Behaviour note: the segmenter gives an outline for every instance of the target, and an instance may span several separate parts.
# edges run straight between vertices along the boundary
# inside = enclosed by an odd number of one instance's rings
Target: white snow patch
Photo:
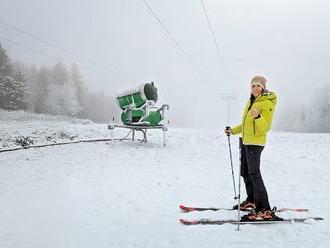
[[[222,135],[222,130],[200,130],[170,129],[168,133],[169,137],[169,144],[165,149],[162,145],[162,133],[156,130],[148,132],[149,143],[142,143],[128,141],[118,142],[113,145],[109,143],[81,144],[18,151],[0,154],[0,247],[57,247],[172,247],[327,247],[330,241],[329,221],[330,217],[329,180],[329,166],[330,134],[304,134],[272,132],[269,136],[269,141],[262,155],[262,171],[271,204],[279,207],[291,207],[310,208],[310,213],[281,213],[280,216],[288,217],[320,216],[326,219],[320,222],[308,221],[304,224],[270,225],[255,226],[251,225],[241,226],[241,231],[237,233],[235,225],[211,226],[184,226],[179,223],[179,218],[236,218],[237,212],[218,212],[180,213],[179,204],[198,206],[231,207],[234,203],[228,150],[227,137]],[[110,137],[106,125],[90,124],[86,125],[64,122],[42,121],[27,121],[22,122],[14,121],[0,121],[1,139],[6,139],[21,135],[35,135],[37,142],[45,142],[47,134],[63,132],[79,137]],[[232,137],[232,142],[236,180],[238,168],[238,142],[236,137]],[[120,137],[128,132],[115,129],[115,137]]]

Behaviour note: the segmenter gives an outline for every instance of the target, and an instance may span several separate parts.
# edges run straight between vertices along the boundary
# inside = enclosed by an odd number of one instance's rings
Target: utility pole
[[[236,98],[234,94],[232,93],[226,92],[221,95],[222,100],[227,102],[227,125],[230,125],[231,121],[231,115],[230,117],[231,107],[231,101],[236,100]]]

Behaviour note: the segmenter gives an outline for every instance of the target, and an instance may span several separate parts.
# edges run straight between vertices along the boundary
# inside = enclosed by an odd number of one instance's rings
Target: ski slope
[[[270,132],[268,143],[262,155],[262,173],[268,192],[271,204],[280,207],[293,207],[310,208],[310,213],[281,213],[280,216],[291,217],[322,216],[326,220],[319,222],[310,221],[304,224],[263,225],[257,226],[247,225],[241,226],[241,231],[237,232],[234,225],[212,226],[184,226],[179,223],[179,218],[236,218],[237,212],[224,212],[180,213],[179,204],[198,206],[231,207],[234,203],[227,138],[220,130],[174,129],[170,128],[168,134],[168,145],[165,149],[162,145],[162,132],[154,130],[148,133],[149,143],[125,141],[112,143],[88,143],[23,150],[12,152],[0,153],[0,247],[30,248],[43,247],[51,248],[68,247],[72,248],[109,247],[113,248],[148,247],[288,247],[327,247],[330,241],[330,229],[329,168],[330,134],[307,134]],[[87,123],[73,123],[68,121],[30,120],[23,121],[9,120],[0,122],[1,134],[0,139],[1,149],[15,147],[14,138],[21,135],[33,137],[36,144],[74,139],[111,137],[106,125]],[[232,142],[236,182],[238,167],[238,137],[231,137]],[[115,137],[120,138],[126,135],[127,131],[115,129]]]

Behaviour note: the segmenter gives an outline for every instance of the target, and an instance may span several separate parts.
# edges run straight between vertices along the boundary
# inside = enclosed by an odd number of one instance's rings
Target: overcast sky
[[[122,89],[154,80],[159,89],[160,103],[170,103],[172,123],[216,127],[227,124],[226,103],[222,99],[222,94],[236,95],[232,104],[231,123],[235,124],[240,120],[243,107],[249,95],[249,81],[254,74],[264,75],[268,80],[268,88],[276,92],[279,97],[278,112],[288,104],[299,104],[303,101],[309,101],[311,89],[330,83],[330,1],[315,0],[311,1],[303,0],[241,0],[235,1],[203,0],[219,44],[223,60],[228,73],[226,74],[208,26],[200,0],[146,0],[156,14],[184,51],[185,57],[148,9],[142,0],[95,0],[91,1],[65,0],[0,0],[0,20],[41,38],[66,50],[75,55],[71,56],[16,31],[0,23],[0,41],[11,57],[27,64],[44,65],[51,65],[61,60],[67,64],[74,62],[78,64],[85,79],[95,91],[101,90],[111,95]],[[47,56],[20,47],[3,39],[7,39],[51,55]],[[89,64],[86,60],[94,61]]]

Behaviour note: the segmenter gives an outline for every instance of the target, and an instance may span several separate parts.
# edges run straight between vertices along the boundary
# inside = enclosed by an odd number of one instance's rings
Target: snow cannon
[[[159,125],[164,118],[164,110],[170,107],[166,104],[159,108],[155,105],[158,99],[157,89],[153,82],[142,84],[138,87],[124,91],[116,95],[117,104],[122,111],[121,116],[121,120],[124,125],[136,125],[155,126]]]
[[[157,88],[155,87],[153,82],[150,83],[142,84],[138,87],[124,91],[120,93],[116,96],[118,106],[123,110],[125,110],[132,107],[138,108],[142,106],[148,101],[154,101],[154,103],[156,103],[158,99]]]

